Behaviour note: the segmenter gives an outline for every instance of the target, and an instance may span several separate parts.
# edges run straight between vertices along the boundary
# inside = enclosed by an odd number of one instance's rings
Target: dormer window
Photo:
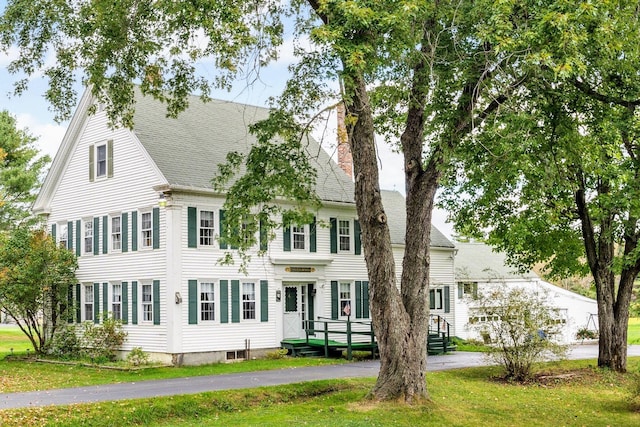
[[[113,177],[113,140],[109,140],[102,143],[93,144],[89,146],[89,177],[90,181]]]

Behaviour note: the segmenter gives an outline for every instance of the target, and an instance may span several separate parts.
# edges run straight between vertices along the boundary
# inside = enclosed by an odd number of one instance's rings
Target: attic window
[[[106,154],[107,150],[106,144],[96,146],[96,155],[97,159],[96,164],[96,177],[98,178],[106,176],[107,162],[107,158]]]
[[[93,144],[89,146],[89,179],[92,181],[99,179],[109,178],[113,176],[113,141],[108,139],[105,143]]]

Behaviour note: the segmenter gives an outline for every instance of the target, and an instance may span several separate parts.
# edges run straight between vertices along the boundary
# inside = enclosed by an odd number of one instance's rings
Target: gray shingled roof
[[[381,194],[385,211],[387,215],[392,243],[397,244],[404,244],[405,231],[406,227],[406,219],[405,200],[403,195],[396,191],[382,190]],[[431,231],[431,247],[453,248],[456,246],[442,234],[436,227],[432,226]]]
[[[211,179],[218,170],[218,164],[224,163],[229,151],[247,152],[257,139],[248,131],[248,126],[268,116],[269,109],[225,101],[215,100],[204,103],[196,96],[189,97],[189,107],[175,119],[166,117],[166,105],[137,92],[133,131],[171,186],[195,189],[212,189]],[[324,202],[335,202],[354,203],[354,185],[350,177],[345,174],[315,140],[310,138],[307,148],[318,172],[316,187],[317,194]],[[392,191],[382,191],[383,202],[388,214],[392,244],[403,244],[406,221],[404,197],[400,193]],[[432,226],[432,246],[451,248],[455,247],[441,232]]]
[[[534,279],[539,277],[532,270],[524,273],[519,273],[517,269],[506,264],[506,254],[499,252],[494,252],[492,247],[483,243],[464,243],[456,242],[457,254],[455,258],[455,271],[457,280],[481,281],[488,280]]]
[[[171,186],[189,187],[196,189],[212,189],[211,179],[218,170],[218,164],[224,163],[229,151],[247,152],[257,139],[248,131],[248,126],[267,117],[270,110],[264,108],[217,100],[205,103],[195,96],[189,97],[189,107],[175,119],[166,117],[166,105],[147,97],[138,95],[136,101],[136,110],[134,118],[134,132]],[[321,200],[326,201],[353,203],[354,186],[351,180],[311,137],[306,148],[315,162],[315,167],[318,172],[316,191]]]

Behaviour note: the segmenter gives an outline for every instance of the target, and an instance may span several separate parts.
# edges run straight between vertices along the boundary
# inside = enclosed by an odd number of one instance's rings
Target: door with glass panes
[[[283,283],[284,305],[284,338],[294,339],[305,338],[305,321],[313,318],[312,296],[313,290],[313,284],[301,283]]]

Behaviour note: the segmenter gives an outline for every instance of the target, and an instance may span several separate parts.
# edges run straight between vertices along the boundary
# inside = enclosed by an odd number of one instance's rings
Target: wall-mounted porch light
[[[164,193],[159,193],[158,206],[162,208],[166,207],[167,201],[166,197]]]

